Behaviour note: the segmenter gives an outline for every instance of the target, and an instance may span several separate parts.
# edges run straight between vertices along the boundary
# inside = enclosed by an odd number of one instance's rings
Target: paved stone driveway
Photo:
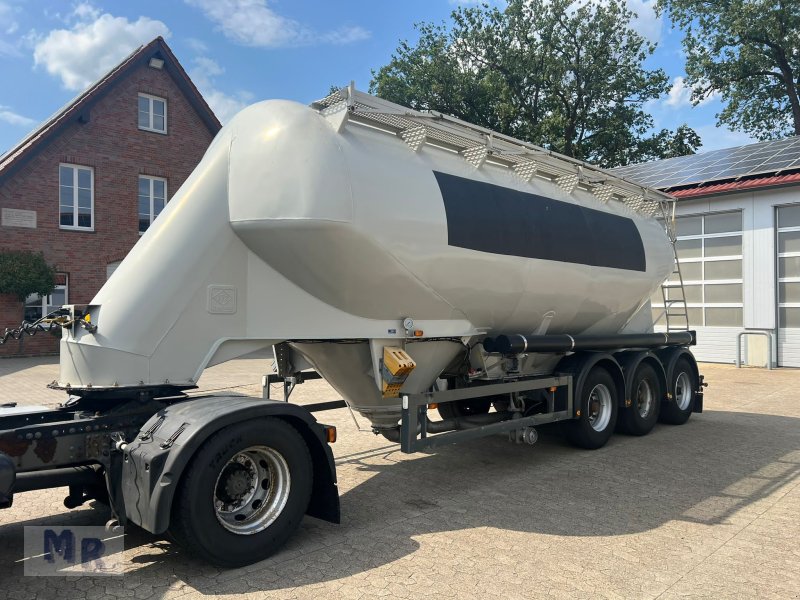
[[[130,527],[126,540],[127,575],[115,578],[27,578],[22,576],[23,525],[104,524],[108,514],[88,507],[68,512],[62,505],[64,489],[19,494],[12,509],[0,512],[0,598],[190,598],[215,595],[250,598],[479,598],[496,597],[513,598],[800,598],[800,370],[737,370],[729,366],[703,365],[709,383],[705,412],[681,427],[659,426],[646,438],[615,436],[605,448],[593,452],[572,449],[555,432],[544,431],[536,447],[511,445],[500,436],[441,449],[431,454],[404,455],[383,439],[358,431],[346,409],[319,416],[339,427],[339,440],[335,445],[344,522],[337,526],[308,518],[284,550],[271,559],[241,570],[221,571],[193,561],[165,541]],[[58,373],[55,360],[0,359],[0,397],[4,401],[55,403],[63,397],[43,387]],[[200,384],[209,389],[238,385],[236,392],[260,394],[257,382],[268,361],[251,357],[209,369]],[[310,382],[297,389],[295,401],[310,402],[337,398],[324,382]]]

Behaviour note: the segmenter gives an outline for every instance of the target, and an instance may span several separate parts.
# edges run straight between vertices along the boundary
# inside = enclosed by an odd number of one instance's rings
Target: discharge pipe
[[[513,414],[509,411],[504,411],[477,415],[463,416],[445,419],[438,421],[432,421],[426,417],[426,431],[431,434],[435,434],[458,430],[470,429],[497,422],[513,418]],[[395,443],[401,443],[401,438],[400,427],[389,429],[380,429],[378,432],[388,440]]]
[[[540,335],[501,335],[494,338],[486,337],[482,343],[487,352],[507,354],[518,354],[528,352],[553,352],[558,353],[587,350],[610,350],[634,348],[655,348],[669,346],[695,345],[696,341],[695,331],[680,331],[659,333],[598,335],[573,336],[566,334]]]

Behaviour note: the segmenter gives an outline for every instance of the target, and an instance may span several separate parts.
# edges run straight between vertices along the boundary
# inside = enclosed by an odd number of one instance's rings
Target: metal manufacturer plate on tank
[[[442,195],[446,212],[449,245],[488,253],[645,272],[646,268],[646,256],[640,233],[632,219],[535,194],[444,173],[433,171]]]
[[[210,314],[232,314],[236,313],[237,309],[236,287],[223,285],[210,285],[208,288],[208,296],[207,309]]]

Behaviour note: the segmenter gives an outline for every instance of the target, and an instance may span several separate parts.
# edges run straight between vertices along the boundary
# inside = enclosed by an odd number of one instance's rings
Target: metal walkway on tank
[[[477,168],[486,163],[507,168],[524,182],[536,177],[552,181],[569,194],[578,187],[592,193],[600,204],[614,200],[620,202],[630,209],[645,216],[667,218],[675,199],[667,194],[641,185],[593,165],[493,131],[436,111],[420,111],[411,109],[359,91],[352,84],[310,104],[341,131],[349,121],[384,131],[400,137],[414,153],[427,144],[457,153]]]

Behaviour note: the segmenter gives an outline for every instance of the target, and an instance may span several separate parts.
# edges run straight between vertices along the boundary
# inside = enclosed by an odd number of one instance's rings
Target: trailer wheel
[[[309,451],[300,434],[289,424],[279,419],[265,418],[229,426],[210,437],[195,454],[180,484],[172,512],[170,532],[186,550],[209,562],[224,567],[239,567],[265,559],[279,549],[297,528],[308,506],[312,488],[313,468]]]
[[[680,357],[674,366],[668,390],[672,393],[672,398],[666,400],[662,406],[660,420],[665,423],[677,425],[683,424],[690,418],[694,405],[695,395],[698,385],[695,373],[690,363],[685,357]]]
[[[595,365],[588,374],[576,399],[580,413],[578,417],[570,421],[565,422],[565,429],[568,440],[575,446],[588,449],[597,449],[606,444],[613,432],[616,424],[619,400],[617,387],[611,375],[602,367]]]
[[[631,385],[632,394],[631,401],[631,406],[621,410],[620,421],[622,431],[627,434],[640,436],[649,433],[655,425],[659,417],[661,402],[663,396],[662,387],[654,368],[646,362],[642,362],[636,369]]]

